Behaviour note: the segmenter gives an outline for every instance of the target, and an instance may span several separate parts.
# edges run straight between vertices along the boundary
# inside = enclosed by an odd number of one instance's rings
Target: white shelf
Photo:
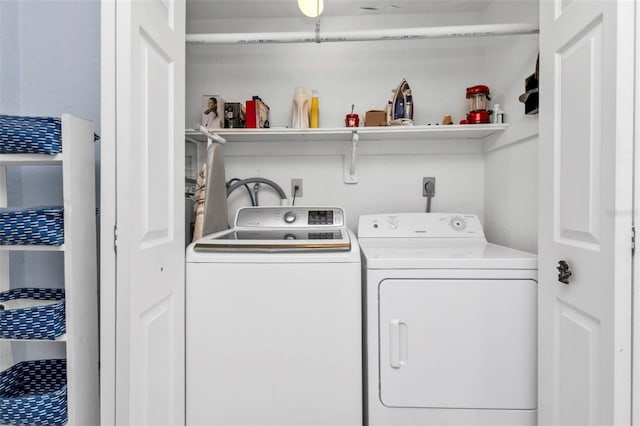
[[[219,129],[214,132],[230,143],[243,142],[292,142],[307,141],[312,142],[351,141],[353,133],[357,132],[360,142],[394,140],[473,140],[480,141],[493,134],[504,131],[509,125],[505,124],[469,124],[465,125],[430,125],[372,127],[342,128],[300,129],[280,128],[258,129]],[[208,137],[199,131],[188,129],[185,134],[189,138],[203,142],[207,142]]]
[[[489,136],[506,130],[510,124],[467,124],[465,125],[430,125],[368,127],[346,128],[295,129],[283,128],[255,129],[216,129],[212,138],[200,131],[190,129],[185,131],[185,139],[189,141],[207,142],[221,138],[230,146],[225,151],[225,156],[335,155],[344,156],[343,167],[344,183],[354,184],[358,182],[357,167],[357,157],[364,155],[460,154],[481,153],[483,148],[481,142]]]
[[[63,154],[56,154],[52,155],[44,154],[0,154],[0,165],[61,165],[63,161]]]
[[[22,252],[30,251],[34,251],[41,252],[45,251],[56,252],[60,252],[65,250],[64,244],[60,245],[0,245],[0,251],[24,251]]]
[[[1,339],[2,341],[11,342],[17,342],[30,343],[35,342],[39,343],[44,342],[56,343],[65,342],[67,341],[67,335],[66,333],[54,339],[17,339],[11,338],[5,339]]]

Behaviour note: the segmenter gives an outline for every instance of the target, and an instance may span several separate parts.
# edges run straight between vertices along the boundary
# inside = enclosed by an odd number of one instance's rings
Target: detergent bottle
[[[319,128],[319,108],[318,91],[313,89],[312,93],[312,97],[309,116],[309,128]]]
[[[291,128],[295,128],[300,129],[305,128],[309,128],[309,100],[307,95],[307,91],[303,88],[297,87],[294,94],[292,109],[292,113]]]

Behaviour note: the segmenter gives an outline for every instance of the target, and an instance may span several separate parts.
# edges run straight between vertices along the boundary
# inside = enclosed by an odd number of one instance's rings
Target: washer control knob
[[[295,213],[290,211],[289,211],[285,213],[283,218],[285,222],[286,223],[290,224],[296,221],[297,217]]]
[[[466,229],[467,224],[465,220],[461,217],[459,216],[454,216],[450,221],[450,225],[453,230],[458,231],[462,231]]]
[[[284,237],[285,240],[295,240],[296,238],[297,237],[293,234],[286,234]]]

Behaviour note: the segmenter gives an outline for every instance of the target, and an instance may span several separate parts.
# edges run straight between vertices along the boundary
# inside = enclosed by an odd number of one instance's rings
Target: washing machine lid
[[[194,251],[237,251],[260,252],[297,251],[347,251],[351,249],[351,242],[346,228],[320,229],[300,228],[296,229],[232,229],[203,237],[194,244]]]
[[[234,228],[203,237],[195,243],[193,250],[197,252],[219,251],[248,252],[339,251],[351,251],[351,239],[344,220],[345,215],[343,209],[336,207],[323,207],[263,206],[240,208],[235,215]]]

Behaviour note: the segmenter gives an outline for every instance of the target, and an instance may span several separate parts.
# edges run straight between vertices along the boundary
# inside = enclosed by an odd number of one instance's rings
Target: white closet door
[[[116,150],[114,167],[117,238],[115,262],[115,277],[115,420],[116,424],[149,425],[184,423],[184,217],[183,186],[184,182],[185,28],[185,0],[138,0],[134,1],[117,1],[115,5],[115,101],[114,105]]]
[[[539,425],[597,425],[630,424],[631,274],[633,105],[633,0],[608,1],[542,0],[540,19],[540,171],[539,310]],[[559,261],[565,261],[571,273],[567,283],[559,283]]]

